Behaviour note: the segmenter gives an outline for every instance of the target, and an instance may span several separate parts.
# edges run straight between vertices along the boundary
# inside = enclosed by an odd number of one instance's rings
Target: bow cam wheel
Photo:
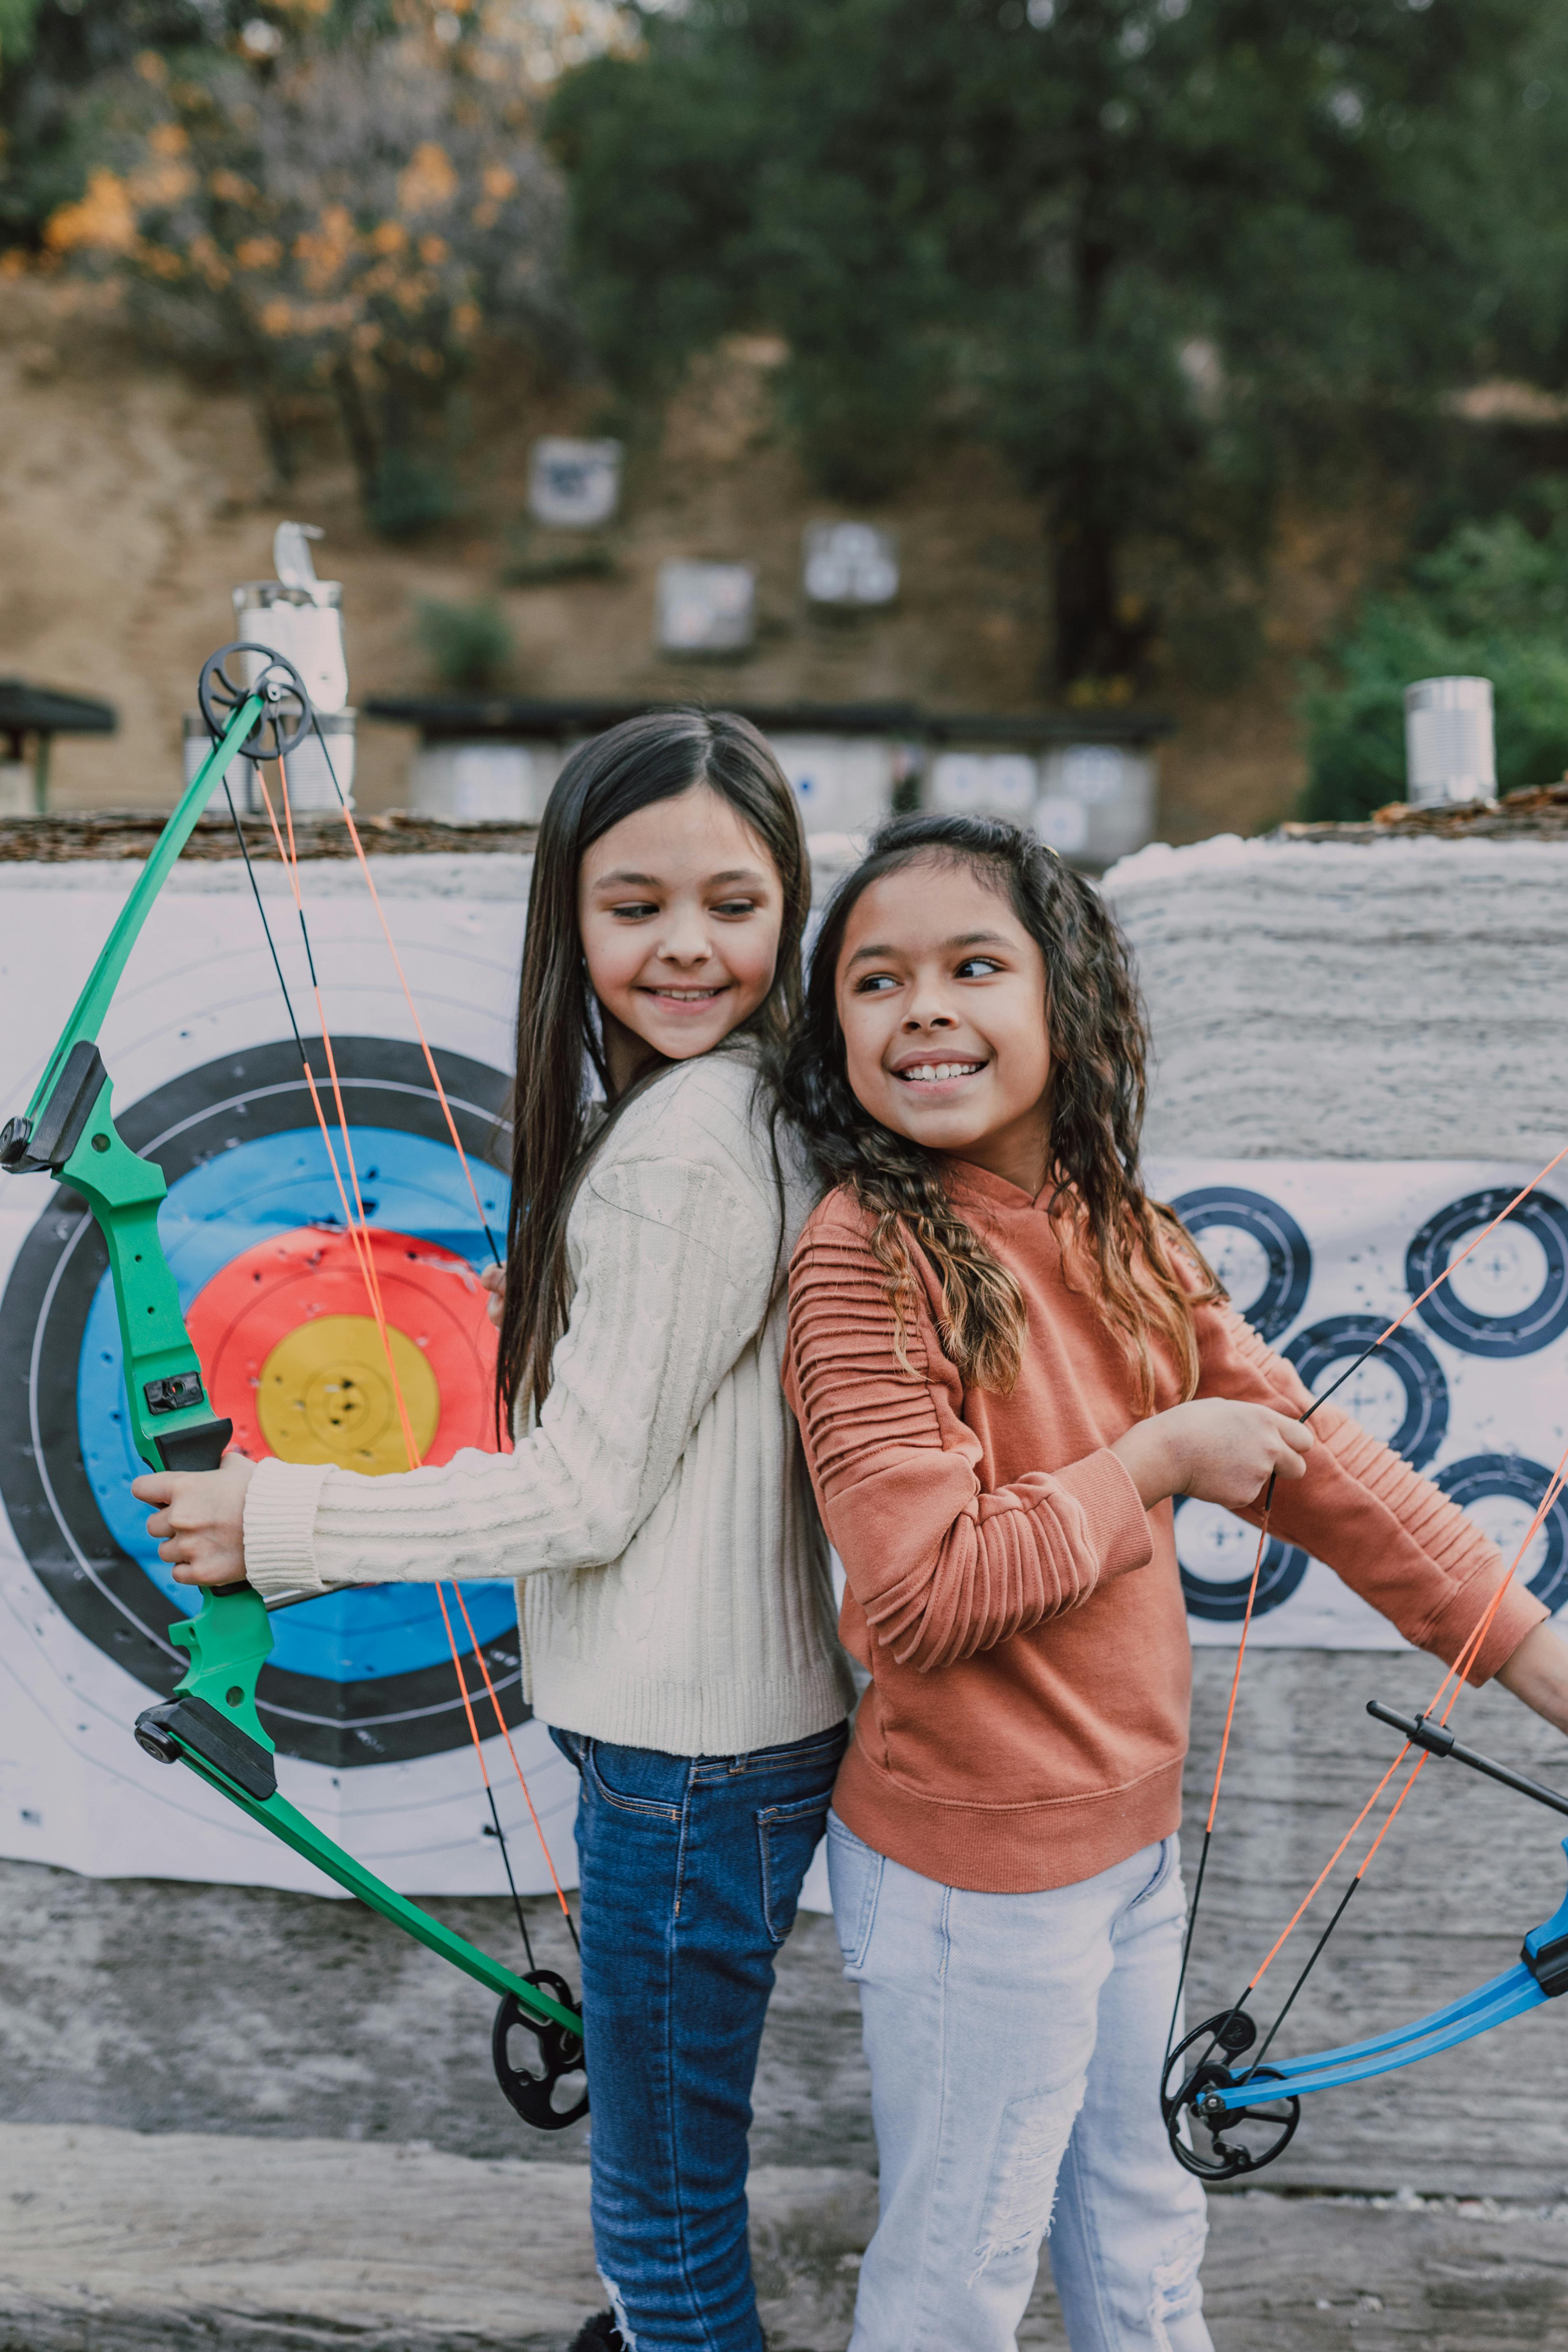
[[[1237,2058],[1256,2041],[1256,2024],[1243,2011],[1234,2009],[1209,2019],[1188,2034],[1170,2054],[1162,2085],[1162,2107],[1173,2152],[1184,2169],[1205,2181],[1225,2181],[1263,2169],[1285,2151],[1300,2123],[1300,2099],[1293,2095],[1269,2098],[1268,2085],[1281,2079],[1277,2069],[1235,2070],[1214,2058],[1216,2049]],[[1241,2106],[1227,2105],[1222,2095],[1240,2087],[1250,2091],[1255,2084],[1262,2096]],[[1206,2045],[1201,2058],[1183,2068],[1184,2055],[1200,2043]]]
[[[313,711],[303,678],[292,663],[266,646],[248,641],[236,641],[216,651],[202,667],[197,692],[201,715],[215,741],[221,738],[233,715],[251,694],[262,695],[268,707],[241,748],[242,755],[255,761],[287,758],[298,749],[313,727]],[[262,664],[252,685],[231,677],[227,672],[230,660],[248,654]]]
[[[499,2005],[492,2034],[492,2057],[498,2083],[517,2113],[534,2128],[552,2132],[567,2128],[588,2113],[589,2102],[583,2040],[552,2020],[532,2017],[514,1994],[507,1993]],[[575,1998],[563,1979],[554,1971],[542,1969],[524,1978],[566,2007],[576,2009]],[[583,2077],[580,2096],[570,2100],[571,2077]],[[521,2063],[513,2054],[516,2037],[524,2037]],[[566,2084],[565,2103],[557,2103],[556,2085]]]

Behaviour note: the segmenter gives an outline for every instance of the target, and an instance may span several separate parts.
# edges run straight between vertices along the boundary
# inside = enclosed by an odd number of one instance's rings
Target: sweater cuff
[[[267,1600],[294,1592],[318,1594],[330,1589],[318,1576],[314,1557],[314,1526],[321,1491],[334,1465],[289,1464],[269,1456],[259,1463],[247,1488],[242,1524],[247,1580]]]
[[[1135,1484],[1120,1457],[1105,1447],[1053,1474],[1055,1484],[1066,1490],[1085,1512],[1095,1546],[1101,1580],[1146,1566],[1152,1559],[1152,1537],[1150,1520]]]
[[[1485,1685],[1506,1664],[1526,1635],[1551,1614],[1516,1574],[1507,1584],[1485,1637],[1464,1678],[1472,1687]],[[1452,1665],[1473,1633],[1490,1600],[1489,1591],[1484,1601],[1477,1590],[1483,1580],[1473,1577],[1447,1602],[1423,1637],[1422,1645]]]

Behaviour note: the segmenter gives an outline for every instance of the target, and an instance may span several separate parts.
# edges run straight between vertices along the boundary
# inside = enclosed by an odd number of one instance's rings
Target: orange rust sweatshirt
[[[876,1850],[933,1880],[981,1891],[1039,1891],[1090,1877],[1178,1829],[1190,1700],[1190,1647],[1168,1500],[1149,1512],[1110,1446],[1134,1421],[1130,1365],[1095,1311],[1087,1267],[1065,1270],[1058,1224],[1020,1189],[965,1163],[949,1163],[950,1196],[1019,1281],[1029,1314],[1022,1376],[1008,1397],[968,1388],[942,1351],[933,1314],[941,1288],[924,1258],[918,1316],[906,1310],[908,1372],[895,1356],[893,1314],[867,1238],[870,1221],[844,1191],[831,1192],[810,1219],[792,1262],[786,1383],[825,1522],[847,1573],[841,1636],[871,1675],[833,1800],[847,1826]],[[1325,1561],[1415,1643],[1452,1663],[1503,1577],[1498,1550],[1440,1492],[1332,1405],[1322,1407],[1305,1477],[1277,1485],[1271,1528]],[[1298,1376],[1226,1307],[1197,1307],[1201,1395],[1261,1402],[1296,1415],[1310,1402]],[[1487,1681],[1547,1612],[1521,1585],[1506,1592],[1468,1679]],[[1173,1363],[1157,1353],[1157,1411],[1179,1402]]]

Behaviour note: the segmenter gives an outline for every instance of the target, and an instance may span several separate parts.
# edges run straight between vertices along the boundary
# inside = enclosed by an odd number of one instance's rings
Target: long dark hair
[[[795,798],[763,736],[737,714],[681,711],[649,713],[623,722],[580,747],[563,765],[546,806],[536,849],[519,992],[507,1279],[497,1364],[497,1413],[509,1427],[520,1404],[539,1406],[548,1391],[552,1354],[566,1325],[569,1292],[565,1242],[567,1216],[579,1182],[605,1130],[589,1131],[595,1075],[609,1105],[610,1122],[669,1066],[661,1066],[616,1098],[610,1085],[578,925],[578,877],[583,856],[600,836],[637,811],[704,783],[727,802],[758,837],[783,887],[783,921],[770,993],[735,1033],[756,1036],[775,1059],[800,1005],[801,941],[809,908],[809,866]]]
[[[915,1241],[942,1283],[942,1344],[968,1383],[1005,1392],[1017,1380],[1026,1329],[1025,1300],[1014,1278],[946,1195],[936,1155],[879,1123],[850,1089],[835,988],[848,919],[866,889],[885,875],[921,859],[968,866],[1002,895],[1043,953],[1052,1067],[1049,1104],[1053,1188],[1048,1205],[1067,1248],[1088,1244],[1100,1313],[1132,1361],[1137,1410],[1150,1411],[1155,1394],[1151,1338],[1157,1333],[1173,1352],[1184,1395],[1192,1394],[1199,1372],[1192,1307],[1225,1295],[1171,1210],[1147,1197],[1140,1174],[1139,1149],[1146,1094],[1147,1026],[1122,934],[1098,892],[1026,832],[997,819],[931,814],[894,819],[874,835],[866,860],[839,885],[814,950],[804,1009],[780,1082],[784,1106],[801,1129],[825,1182],[847,1186],[872,1218],[869,1244],[886,1275],[900,1360],[916,1279],[906,1243]],[[1183,1282],[1173,1252],[1196,1263],[1198,1288]]]

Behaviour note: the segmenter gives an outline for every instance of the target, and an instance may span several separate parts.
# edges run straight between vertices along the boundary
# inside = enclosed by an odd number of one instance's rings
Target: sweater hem
[[[531,1708],[536,1718],[553,1727],[607,1742],[686,1757],[742,1755],[788,1744],[833,1728],[846,1719],[855,1705],[848,1671],[826,1659],[811,1671],[755,1684],[731,1682],[724,1688],[672,1686],[616,1676],[588,1664],[563,1668],[558,1662],[536,1657],[532,1662]]]
[[[933,1882],[973,1892],[1008,1894],[1042,1892],[1086,1881],[1180,1830],[1184,1758],[1176,1756],[1131,1784],[1084,1796],[1015,1805],[967,1804],[948,1799],[933,1801],[908,1789],[870,1760],[857,1739],[846,1755],[834,1793],[833,1808],[852,1832],[876,1852]]]

